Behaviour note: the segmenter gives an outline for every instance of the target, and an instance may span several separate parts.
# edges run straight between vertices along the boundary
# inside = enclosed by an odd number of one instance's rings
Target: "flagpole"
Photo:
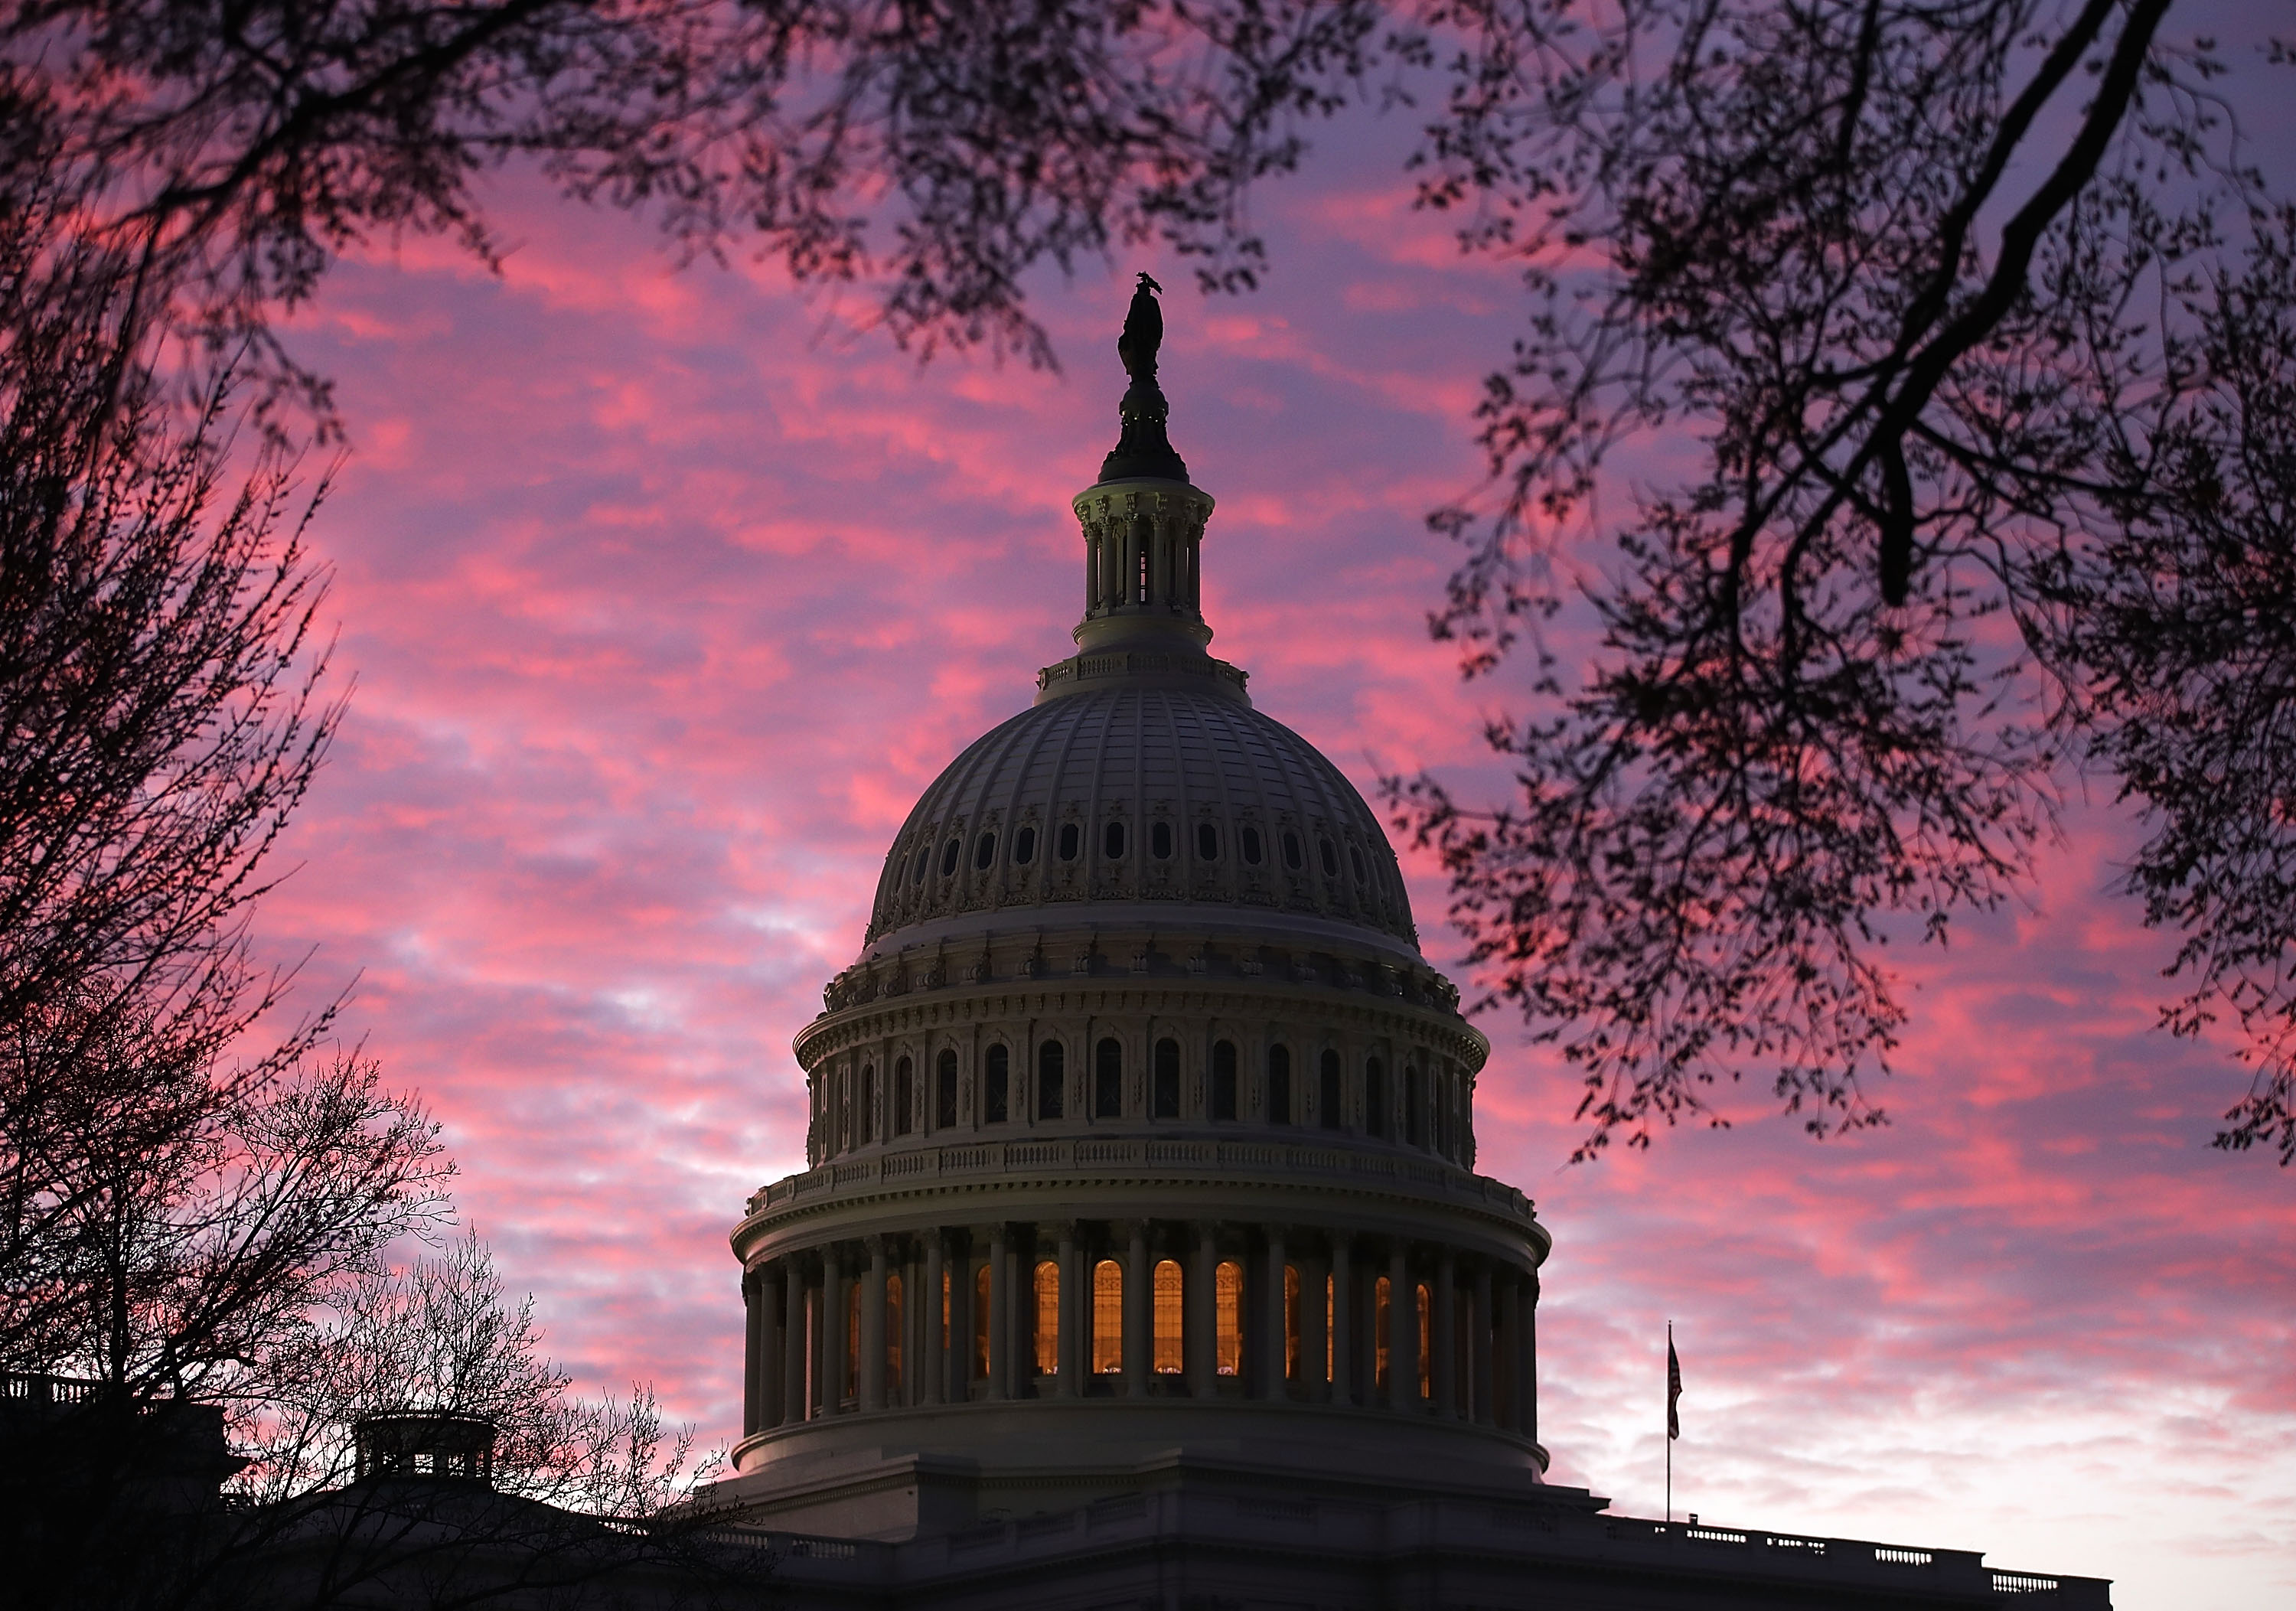
[[[1671,1393],[1671,1362],[1674,1356],[1670,1320],[1667,1328],[1669,1367],[1669,1421],[1665,1440],[1666,1454],[1666,1522],[1671,1525],[1671,1445],[1673,1441]]]

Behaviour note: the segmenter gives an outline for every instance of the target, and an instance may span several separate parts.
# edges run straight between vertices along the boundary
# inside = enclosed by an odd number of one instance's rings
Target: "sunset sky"
[[[293,325],[296,352],[337,377],[352,451],[316,528],[354,699],[340,743],[282,858],[300,866],[261,914],[264,944],[304,964],[305,1002],[358,980],[346,1024],[441,1117],[463,1172],[457,1196],[588,1392],[649,1380],[708,1444],[737,1431],[742,1307],[726,1238],[749,1190],[803,1166],[803,1088],[789,1044],[857,946],[880,860],[912,801],[966,742],[1025,703],[1082,609],[1079,543],[1068,505],[1114,440],[1121,379],[1112,344],[1136,267],[1171,286],[1163,369],[1175,444],[1218,505],[1206,545],[1206,612],[1262,709],[1319,744],[1368,794],[1379,772],[1420,767],[1495,792],[1476,735],[1484,714],[1524,707],[1520,677],[1467,686],[1423,626],[1450,560],[1422,517],[1477,480],[1467,422],[1481,371],[1504,353],[1522,300],[1505,271],[1459,260],[1441,225],[1408,212],[1402,128],[1362,119],[1333,131],[1303,176],[1259,197],[1275,271],[1258,295],[1209,303],[1152,253],[1034,287],[1066,372],[945,358],[922,369],[865,327],[866,297],[800,294],[767,267],[674,269],[642,220],[576,208],[513,174],[490,192],[512,252],[498,278],[443,244],[416,241],[346,264]],[[2121,1607],[2261,1607],[2296,1601],[2296,1173],[2207,1147],[2216,1117],[2244,1087],[2224,1047],[2173,1041],[2151,1028],[2170,947],[2106,892],[2132,831],[2104,791],[2074,801],[2032,905],[1957,926],[1952,947],[1899,955],[1914,1014],[1882,1131],[1817,1144],[1768,1111],[1760,1073],[1720,1098],[1735,1128],[1666,1134],[1654,1152],[1569,1169],[1574,1082],[1501,1014],[1477,1097],[1481,1170],[1523,1187],[1556,1238],[1541,1311],[1542,1426],[1557,1479],[1648,1516],[1661,1508],[1664,1327],[1673,1320],[1685,1374],[1675,1501],[1710,1522],[1985,1550],[1995,1565],[2115,1577]],[[1439,878],[1406,854],[1428,956],[1459,974]]]

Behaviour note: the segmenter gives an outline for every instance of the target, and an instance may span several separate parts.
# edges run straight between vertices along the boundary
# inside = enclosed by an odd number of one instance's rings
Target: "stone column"
[[[1518,1366],[1520,1429],[1524,1436],[1536,1441],[1538,1435],[1536,1370],[1536,1305],[1538,1287],[1535,1273],[1525,1276],[1519,1290],[1519,1333]]]
[[[781,1340],[779,1333],[783,1275],[780,1264],[768,1262],[757,1272],[757,1300],[754,1310],[759,1349],[752,1378],[756,1397],[752,1432],[780,1424],[778,1393],[781,1384]]]
[[[1330,1402],[1346,1407],[1355,1402],[1354,1382],[1355,1361],[1353,1314],[1354,1298],[1352,1237],[1341,1232],[1331,1239],[1332,1316]]]
[[[1002,1400],[1009,1395],[1012,1375],[1012,1295],[1005,1224],[999,1222],[988,1228],[987,1237],[988,1267],[990,1271],[988,1335],[988,1376],[985,1396],[991,1400]]]
[[[1217,1393],[1217,1377],[1215,1284],[1218,1258],[1214,1224],[1200,1221],[1193,1227],[1194,1240],[1184,1288],[1184,1347],[1187,1377],[1192,1393],[1198,1398],[1211,1398]]]
[[[763,1410],[759,1399],[760,1373],[760,1292],[756,1272],[744,1270],[741,1285],[745,1311],[742,1433],[745,1437],[758,1429]]]
[[[865,1240],[869,1262],[860,1303],[860,1330],[856,1389],[857,1407],[864,1412],[883,1410],[886,1401],[886,1320],[888,1253],[882,1236],[871,1236]]]
[[[1429,1382],[1437,1415],[1447,1419],[1457,1417],[1456,1357],[1456,1292],[1455,1255],[1448,1246],[1439,1249],[1436,1278],[1431,1295],[1431,1312],[1429,1340],[1433,1355]]]
[[[785,1321],[785,1346],[783,1362],[782,1425],[794,1425],[807,1419],[806,1367],[811,1347],[806,1323],[807,1279],[800,1262],[794,1257],[783,1260],[786,1274],[784,1289]]]
[[[1267,1230],[1262,1329],[1266,1337],[1265,1360],[1261,1369],[1256,1372],[1262,1396],[1272,1401],[1281,1401],[1288,1397],[1288,1377],[1286,1368],[1286,1342],[1288,1327],[1285,1275],[1287,1265],[1282,1228],[1271,1225]]]
[[[1057,1370],[1055,1395],[1065,1399],[1079,1396],[1082,1363],[1080,1320],[1083,1309],[1076,1222],[1063,1220],[1058,1228],[1057,1259],[1060,1283],[1054,1358]]]
[[[1300,1275],[1300,1366],[1298,1380],[1300,1397],[1308,1403],[1323,1402],[1326,1396],[1326,1368],[1327,1352],[1325,1262],[1319,1256],[1310,1253],[1297,1260]]]
[[[1146,1222],[1136,1220],[1129,1224],[1124,1291],[1122,1353],[1123,1377],[1128,1397],[1144,1398],[1148,1392],[1152,1366],[1153,1289],[1153,1262],[1150,1254]]]
[[[926,1234],[920,1356],[916,1377],[920,1386],[919,1401],[928,1407],[943,1402],[949,1349],[942,1318],[942,1295],[946,1266],[943,1237],[936,1230]]]
[[[1471,1305],[1470,1389],[1472,1415],[1479,1424],[1494,1425],[1492,1390],[1494,1383],[1493,1355],[1495,1348],[1492,1281],[1488,1263],[1479,1259],[1474,1273]]]
[[[1390,1408],[1398,1410],[1416,1410],[1419,1406],[1416,1295],[1410,1272],[1407,1245],[1398,1238],[1392,1244],[1390,1263]]]
[[[822,1356],[816,1370],[824,1416],[840,1415],[849,1352],[847,1336],[846,1275],[841,1251],[833,1246],[824,1250],[822,1289]]]

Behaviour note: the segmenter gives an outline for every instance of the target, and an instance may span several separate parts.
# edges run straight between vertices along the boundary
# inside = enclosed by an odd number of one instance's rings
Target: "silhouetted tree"
[[[1905,1022],[1882,944],[1901,925],[1930,937],[2025,887],[2068,777],[2101,767],[2146,824],[2130,882],[2151,921],[2180,927],[2187,992],[2164,1015],[2185,1033],[2232,1012],[2257,1072],[2218,1141],[2296,1155],[2286,905],[2274,895],[2286,838],[2279,665],[2224,657],[2224,620],[2263,602],[2287,538],[2254,402],[2279,378],[2223,366],[2226,331],[2282,327],[2289,222],[2236,139],[2211,47],[2170,36],[2171,0],[1976,0],[1939,9],[1875,0],[1234,0],[1105,6],[1082,0],[815,0],[169,4],[147,0],[5,9],[6,89],[94,236],[136,264],[136,308],[324,399],[270,341],[269,321],[354,242],[405,230],[447,233],[491,258],[477,177],[523,156],[578,199],[652,210],[682,252],[762,251],[804,282],[866,281],[891,333],[922,351],[979,341],[1049,361],[1021,292],[1028,269],[1157,239],[1194,260],[1208,289],[1252,284],[1261,253],[1242,206],[1252,183],[1298,164],[1306,125],[1362,95],[1424,101],[1421,203],[1460,213],[1464,246],[1521,267],[1530,316],[1481,406],[1494,494],[1436,517],[1469,547],[1436,625],[1486,675],[1529,637],[1534,709],[1489,735],[1521,779],[1504,810],[1463,806],[1436,779],[1393,780],[1400,821],[1444,858],[1459,920],[1490,985],[1584,1073],[1589,1152],[1706,1108],[1706,1087],[1753,1068],[1817,1131],[1880,1119],[1865,1089]]]

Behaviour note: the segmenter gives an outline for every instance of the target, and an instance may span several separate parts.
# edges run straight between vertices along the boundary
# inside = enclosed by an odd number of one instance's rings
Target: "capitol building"
[[[1246,670],[1214,656],[1201,601],[1216,507],[1168,444],[1149,286],[1128,325],[1121,441],[1077,497],[1084,604],[1071,653],[1040,671],[1031,703],[969,745],[921,797],[884,857],[861,949],[795,1042],[810,1105],[807,1171],[758,1189],[731,1236],[746,1311],[742,1429],[713,1501],[775,1540],[778,1590],[797,1607],[2105,1606],[2102,1582],[1991,1569],[1974,1553],[1619,1517],[1587,1490],[1549,1484],[1538,1409],[1540,1276],[1553,1237],[1521,1190],[1478,1171],[1474,1095],[1490,1047],[1421,948],[1404,879],[1378,818],[1331,760],[1252,702]]]

